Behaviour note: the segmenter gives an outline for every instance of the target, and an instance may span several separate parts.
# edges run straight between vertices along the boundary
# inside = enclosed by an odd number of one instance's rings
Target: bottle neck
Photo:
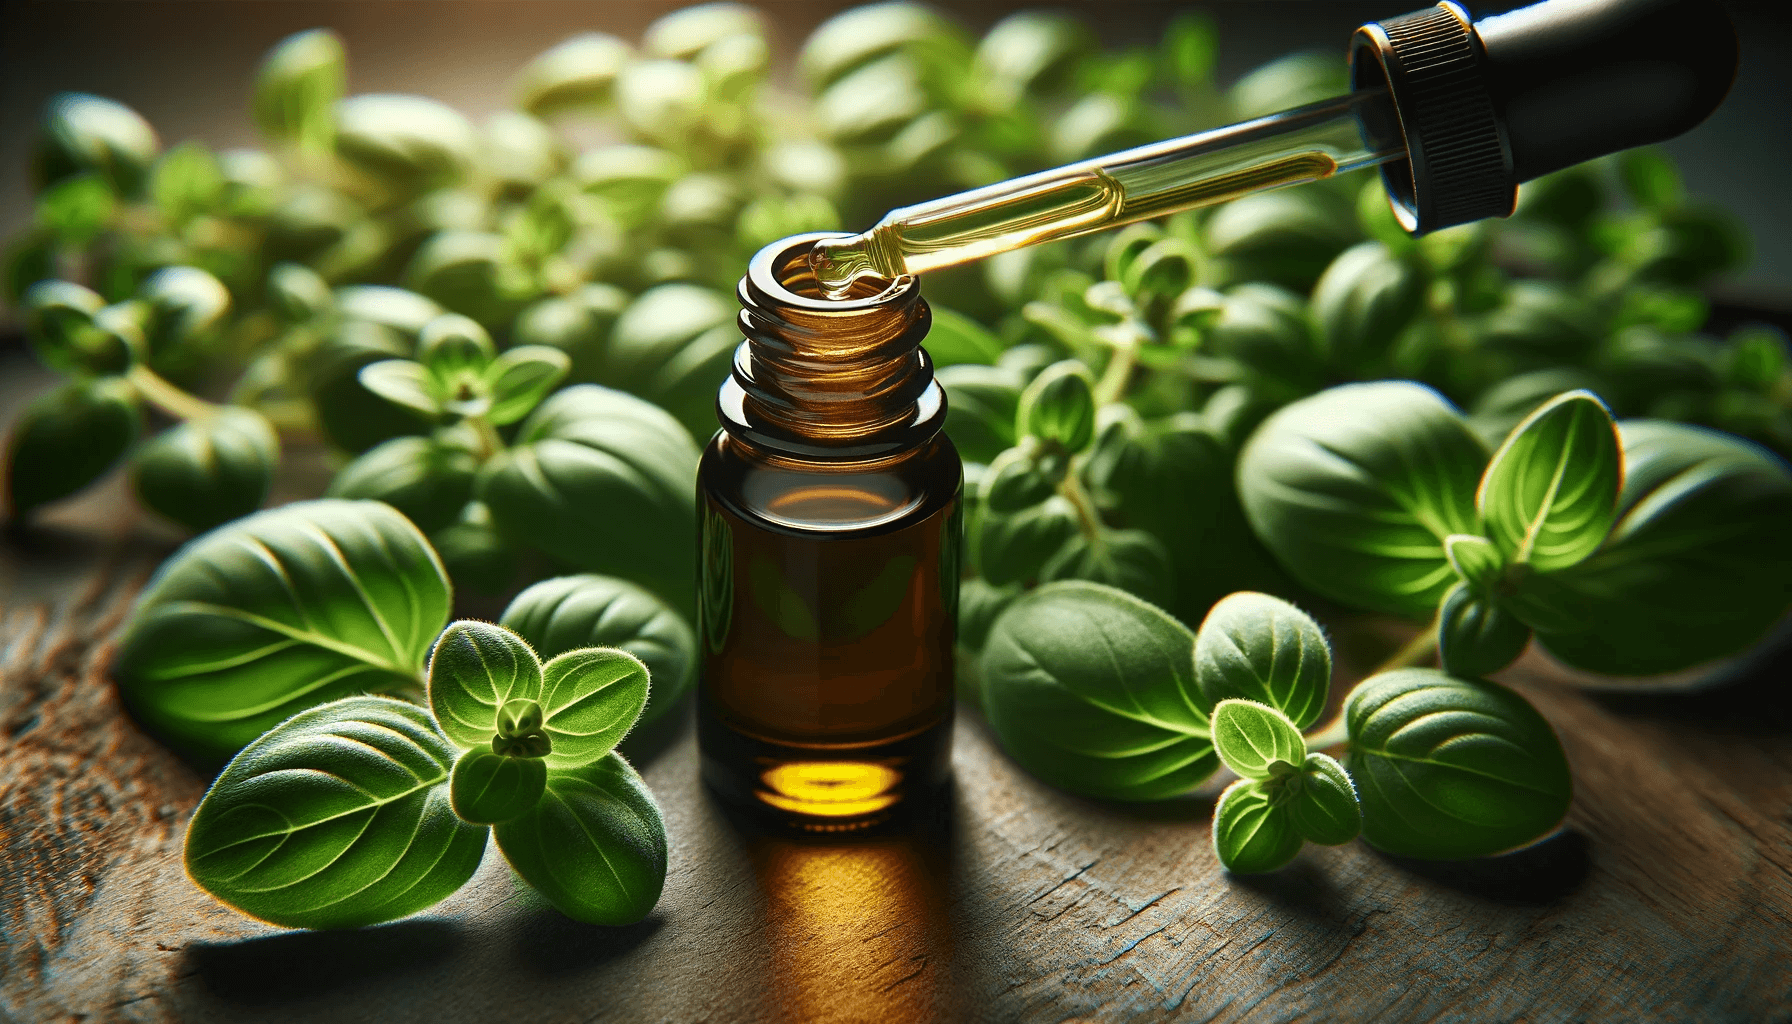
[[[738,287],[742,341],[731,373],[718,394],[718,413],[722,426],[733,438],[789,458],[853,461],[884,458],[917,448],[931,440],[944,424],[945,394],[934,378],[932,363],[920,345],[931,325],[931,314],[914,277],[901,278],[893,284],[865,282],[845,299],[824,299],[807,257],[815,241],[829,234],[791,236],[759,251]]]

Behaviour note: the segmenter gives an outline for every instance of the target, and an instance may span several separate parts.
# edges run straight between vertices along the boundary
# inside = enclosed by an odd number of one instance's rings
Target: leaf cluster
[[[1551,727],[1522,697],[1498,685],[1419,668],[1380,673],[1360,683],[1345,700],[1341,737],[1347,745],[1343,763],[1311,747],[1302,730],[1314,726],[1326,707],[1331,675],[1331,647],[1317,623],[1293,605],[1267,594],[1236,593],[1219,602],[1194,633],[1161,610],[1109,585],[1068,580],[1043,586],[1014,601],[992,625],[980,659],[984,712],[1006,752],[1046,782],[1087,796],[1126,801],[1163,799],[1190,793],[1223,765],[1238,777],[1218,798],[1212,832],[1216,856],[1229,870],[1244,873],[1274,870],[1290,862],[1306,842],[1337,846],[1361,835],[1380,849],[1425,859],[1484,856],[1534,841],[1555,827],[1567,809],[1571,788],[1567,765]]]
[[[1792,519],[1792,467],[1757,445],[1709,429],[1656,420],[1615,421],[1600,398],[1581,389],[1556,395],[1525,417],[1490,456],[1465,417],[1440,395],[1412,381],[1344,385],[1289,405],[1268,418],[1247,444],[1236,467],[1244,506],[1260,538],[1304,585],[1346,605],[1421,619],[1433,618],[1444,666],[1459,676],[1483,676],[1509,665],[1534,637],[1553,655],[1574,667],[1605,674],[1644,676],[1673,672],[1739,652],[1762,637],[1792,606],[1787,574],[1792,548],[1783,525]]]

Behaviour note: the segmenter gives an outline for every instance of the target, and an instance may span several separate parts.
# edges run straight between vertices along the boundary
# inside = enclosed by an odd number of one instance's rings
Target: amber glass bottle
[[[704,653],[698,717],[704,780],[721,797],[762,817],[810,832],[867,829],[936,804],[949,770],[962,473],[959,455],[942,432],[946,400],[920,342],[931,324],[930,312],[912,277],[887,288],[867,283],[844,300],[823,299],[805,257],[819,234],[785,239],[757,253],[739,287],[743,342],[717,400],[722,429],[702,455],[698,485],[701,513],[699,630]]]

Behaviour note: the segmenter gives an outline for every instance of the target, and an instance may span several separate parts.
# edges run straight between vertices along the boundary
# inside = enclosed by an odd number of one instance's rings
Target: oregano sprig
[[[1125,800],[1161,799],[1193,790],[1221,764],[1238,775],[1216,804],[1212,837],[1217,858],[1229,870],[1244,873],[1273,870],[1291,861],[1306,842],[1337,846],[1361,834],[1383,850],[1415,857],[1481,857],[1533,841],[1562,819],[1572,786],[1555,733],[1524,699],[1497,684],[1458,678],[1432,669],[1409,669],[1373,675],[1351,691],[1342,724],[1315,729],[1316,742],[1346,742],[1345,763],[1311,748],[1301,729],[1317,721],[1330,686],[1330,650],[1322,631],[1302,610],[1269,595],[1240,593],[1219,602],[1195,634],[1155,607],[1114,588],[1084,581],[1047,584],[1015,599],[993,624],[979,664],[985,710],[1001,744],[1019,763],[1053,784],[1089,796]]]
[[[312,928],[350,927],[394,919],[427,908],[462,887],[479,864],[490,826],[512,868],[560,910],[578,919],[603,924],[627,924],[649,913],[663,885],[667,849],[659,809],[633,769],[613,750],[647,703],[648,671],[638,659],[620,649],[590,648],[566,652],[543,666],[529,646],[505,628],[482,622],[455,622],[437,639],[428,667],[428,708],[385,697],[353,696],[312,708],[281,723],[237,753],[202,800],[189,828],[184,859],[195,884],[236,909],[278,925]],[[607,864],[608,872],[589,872],[592,863]]]

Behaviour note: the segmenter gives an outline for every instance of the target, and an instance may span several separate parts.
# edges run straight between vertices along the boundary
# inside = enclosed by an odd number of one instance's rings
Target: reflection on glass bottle
[[[804,258],[815,235],[774,244],[755,258],[741,289],[745,341],[718,402],[724,428],[707,448],[698,478],[704,514],[700,619],[707,650],[699,704],[705,782],[726,799],[807,831],[858,830],[931,802],[946,779],[952,705],[961,466],[941,428],[945,402],[919,343],[931,319],[914,281],[844,302],[819,299]]]

